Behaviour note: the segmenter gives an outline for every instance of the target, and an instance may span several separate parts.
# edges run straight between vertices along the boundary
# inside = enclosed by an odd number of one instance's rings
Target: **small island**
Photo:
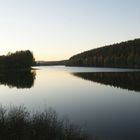
[[[0,56],[0,69],[30,69],[31,67],[31,66],[35,65],[35,59],[32,52],[28,50],[24,50],[26,51],[17,51],[14,53],[9,52],[7,55],[4,55]]]

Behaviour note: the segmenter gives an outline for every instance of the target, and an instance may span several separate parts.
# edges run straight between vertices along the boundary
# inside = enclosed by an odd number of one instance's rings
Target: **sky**
[[[140,0],[0,0],[0,55],[5,54],[9,52],[14,52],[18,50],[31,50],[34,54],[36,60],[47,60],[45,61],[68,59],[73,55],[87,50],[123,41],[135,39],[136,38],[140,38]]]

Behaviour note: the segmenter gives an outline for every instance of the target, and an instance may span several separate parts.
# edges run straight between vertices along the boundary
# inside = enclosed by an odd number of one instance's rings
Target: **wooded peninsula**
[[[66,66],[82,66],[99,67],[108,67],[133,68],[140,68],[140,39],[134,39],[136,40],[132,40],[124,42],[118,43],[111,45],[106,46],[98,48],[83,52],[79,54],[73,56],[66,62]]]

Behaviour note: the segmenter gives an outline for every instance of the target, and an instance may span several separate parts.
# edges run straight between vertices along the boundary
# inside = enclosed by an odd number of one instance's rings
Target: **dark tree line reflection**
[[[31,88],[34,84],[35,79],[36,75],[35,71],[29,70],[9,70],[11,71],[5,70],[7,71],[3,70],[1,71],[0,72],[0,85],[4,85],[10,87],[8,88],[12,88],[15,87],[19,89],[20,88]]]
[[[75,76],[79,77],[83,79],[88,80],[99,83],[112,86],[124,89],[132,90],[136,91],[140,91],[140,72],[98,72],[96,73],[71,73]]]

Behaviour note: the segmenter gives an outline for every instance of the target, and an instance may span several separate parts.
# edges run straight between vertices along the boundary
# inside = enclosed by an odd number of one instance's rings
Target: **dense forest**
[[[29,68],[33,65],[35,64],[35,60],[32,52],[28,50],[24,51],[17,51],[14,53],[9,53],[6,55],[4,55],[0,56],[0,68],[21,68],[19,69],[24,68]]]
[[[116,67],[133,68],[140,68],[140,39],[134,39],[136,40],[132,40],[115,44],[106,46],[99,48],[98,48],[81,53],[74,56],[69,59],[66,64],[68,66],[84,66],[109,67]]]

